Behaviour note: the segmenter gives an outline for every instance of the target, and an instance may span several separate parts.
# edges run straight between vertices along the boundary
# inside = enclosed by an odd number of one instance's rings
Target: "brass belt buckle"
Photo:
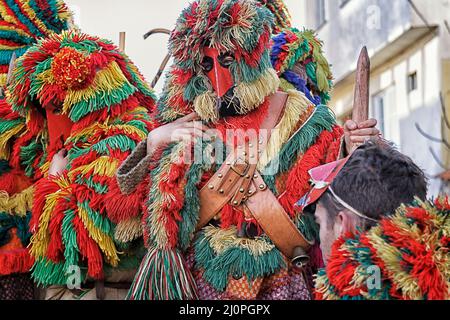
[[[244,163],[246,167],[245,168],[242,172],[239,172],[235,167],[239,159],[236,159],[231,166],[231,170],[233,171],[241,177],[244,177],[248,172],[250,167],[250,163],[245,159],[245,163]]]

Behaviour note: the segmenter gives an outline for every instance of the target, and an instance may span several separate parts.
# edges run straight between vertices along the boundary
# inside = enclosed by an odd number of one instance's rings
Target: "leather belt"
[[[261,125],[260,131],[267,130],[268,134],[264,139],[250,139],[242,145],[234,149],[227,158],[225,162],[210,180],[200,191],[200,211],[197,231],[209,223],[222,209],[227,203],[254,217],[258,223],[277,248],[287,257],[291,259],[297,256],[299,247],[305,251],[312,245],[300,232],[279,202],[275,195],[269,190],[257,168],[259,153],[265,149],[272,131],[276,126],[280,119],[287,101],[287,94],[279,92],[271,97],[267,116]]]

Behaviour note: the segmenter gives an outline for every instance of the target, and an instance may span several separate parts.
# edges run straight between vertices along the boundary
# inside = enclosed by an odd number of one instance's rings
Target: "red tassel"
[[[74,228],[76,233],[77,241],[78,248],[82,257],[86,259],[88,263],[88,276],[94,279],[98,280],[104,278],[103,271],[103,261],[102,254],[98,246],[93,239],[89,236],[87,231],[84,225],[79,216],[75,216],[73,222]]]
[[[50,178],[43,178],[36,183],[35,186],[34,198],[32,212],[32,216],[30,222],[30,230],[33,234],[37,232],[41,215],[46,202],[46,196],[56,192],[60,189],[58,185]]]
[[[221,213],[221,227],[224,229],[226,229],[233,225],[237,225],[237,221],[234,208],[231,205],[227,204],[222,208]]]
[[[64,212],[69,209],[67,200],[64,198],[59,198],[54,211],[49,223],[49,227],[48,228],[50,236],[50,241],[47,250],[46,254],[47,258],[55,263],[58,263],[62,261],[64,257],[64,245],[62,241],[62,223],[65,215]]]
[[[0,185],[0,190],[5,191],[11,196],[21,192],[26,189],[32,185],[32,183],[28,177],[26,177],[22,171],[15,169],[7,173],[1,174]]]
[[[11,236],[11,240],[5,245],[0,248],[0,276],[5,275],[16,273],[23,273],[28,272],[31,268],[34,262],[33,258],[30,255],[27,248],[24,248],[22,243],[20,239],[17,235],[17,229],[13,228],[13,229],[9,231]]]
[[[29,272],[33,265],[34,261],[26,248],[21,249],[8,251],[0,251],[0,276],[4,276],[16,273],[25,273]]]
[[[349,234],[339,239],[333,244],[332,251],[326,270],[330,284],[334,286],[339,296],[359,296],[361,293],[361,287],[354,288],[351,283],[358,265],[358,262],[352,259],[352,253],[345,249],[345,239],[354,239],[353,235]]]
[[[318,270],[325,267],[325,262],[324,264],[323,256],[322,252],[320,248],[320,244],[319,243],[315,243],[310,250],[310,254],[309,254],[311,259],[310,262],[311,267],[315,270],[317,271]]]
[[[149,189],[149,177],[139,184],[134,192],[129,195],[122,194],[115,178],[113,179],[109,185],[109,192],[104,196],[103,200],[108,217],[112,222],[117,224],[121,221],[124,221],[131,218],[139,216],[142,212],[142,204],[147,200]]]

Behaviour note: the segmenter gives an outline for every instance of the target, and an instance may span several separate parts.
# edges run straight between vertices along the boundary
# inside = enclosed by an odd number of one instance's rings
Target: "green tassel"
[[[72,106],[70,112],[69,116],[72,121],[76,122],[88,114],[105,108],[109,108],[120,103],[128,98],[135,93],[137,89],[129,83],[125,82],[122,87],[111,91],[112,92],[96,92],[94,96],[91,100],[86,101],[84,100],[77,103]]]
[[[101,155],[110,155],[111,150],[119,150],[123,152],[132,151],[136,146],[136,142],[130,138],[125,135],[114,135],[116,136],[109,137],[102,140],[91,147],[95,151]]]
[[[127,296],[126,300],[193,300],[198,299],[196,285],[192,275],[185,262],[181,254],[178,250],[163,250],[155,248],[151,248],[144,258],[136,275],[130,290]]]
[[[72,276],[76,277],[76,269],[68,268],[62,263],[54,263],[44,258],[37,260],[32,269],[32,277],[37,285],[43,286],[47,286],[56,285],[65,286],[71,284]],[[80,273],[79,279],[73,278],[74,284],[79,281],[80,284],[83,283],[86,278],[86,269],[79,269]]]
[[[212,169],[212,163],[207,159],[211,159],[205,154],[208,143],[200,142],[195,145],[194,154],[203,154],[201,163],[194,162],[191,166],[186,175],[186,185],[184,189],[185,198],[186,200],[180,214],[182,218],[178,223],[179,230],[178,234],[179,242],[179,247],[183,250],[187,250],[193,239],[195,230],[198,222],[200,206],[199,193],[197,186],[201,181],[203,174]],[[226,151],[224,144],[216,149]]]
[[[223,292],[226,288],[230,276],[234,276],[241,277],[245,275],[249,281],[253,281],[258,278],[271,275],[286,267],[285,261],[280,251],[274,248],[260,256],[256,257],[246,248],[235,247],[227,249],[221,255],[216,255],[213,249],[209,244],[208,240],[202,232],[195,242],[195,254],[197,267],[204,270],[203,276],[205,280],[217,290]]]

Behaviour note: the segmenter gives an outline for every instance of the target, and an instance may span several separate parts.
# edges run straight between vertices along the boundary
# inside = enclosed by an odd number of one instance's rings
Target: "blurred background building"
[[[371,115],[379,120],[379,126],[386,138],[394,142],[402,152],[413,158],[427,173],[431,178],[430,195],[436,195],[443,185],[437,175],[445,179],[448,175],[441,175],[449,166],[449,144],[440,140],[448,137],[448,129],[442,117],[441,102],[448,107],[450,103],[450,0],[302,0],[304,23],[306,27],[317,30],[320,39],[324,41],[324,49],[327,57],[332,64],[335,79],[331,105],[341,120],[351,117],[355,70],[359,51],[363,45],[367,46],[371,58],[372,68],[370,92],[371,98]],[[420,131],[429,135],[426,138]]]
[[[335,82],[331,105],[338,118],[343,121],[351,116],[354,80],[357,58],[362,46],[367,45],[372,63],[371,90],[371,115],[379,120],[379,126],[386,138],[396,143],[400,150],[414,159],[431,176],[430,195],[436,195],[443,185],[438,176],[450,179],[450,173],[444,174],[450,166],[450,144],[440,141],[444,139],[450,140],[450,134],[443,121],[441,109],[441,95],[448,108],[450,101],[450,0],[285,0],[293,19],[293,25],[300,29],[304,27],[316,30],[323,41],[326,55],[333,67]],[[119,32],[126,32],[126,52],[139,67],[150,83],[167,52],[167,35],[159,34],[143,40],[144,33],[154,28],[172,29],[179,14],[189,1],[183,0],[66,0],[75,14],[76,23],[85,32],[108,38],[119,44]],[[164,81],[162,78],[155,89],[159,92]],[[428,138],[419,132],[416,124],[427,134]]]

